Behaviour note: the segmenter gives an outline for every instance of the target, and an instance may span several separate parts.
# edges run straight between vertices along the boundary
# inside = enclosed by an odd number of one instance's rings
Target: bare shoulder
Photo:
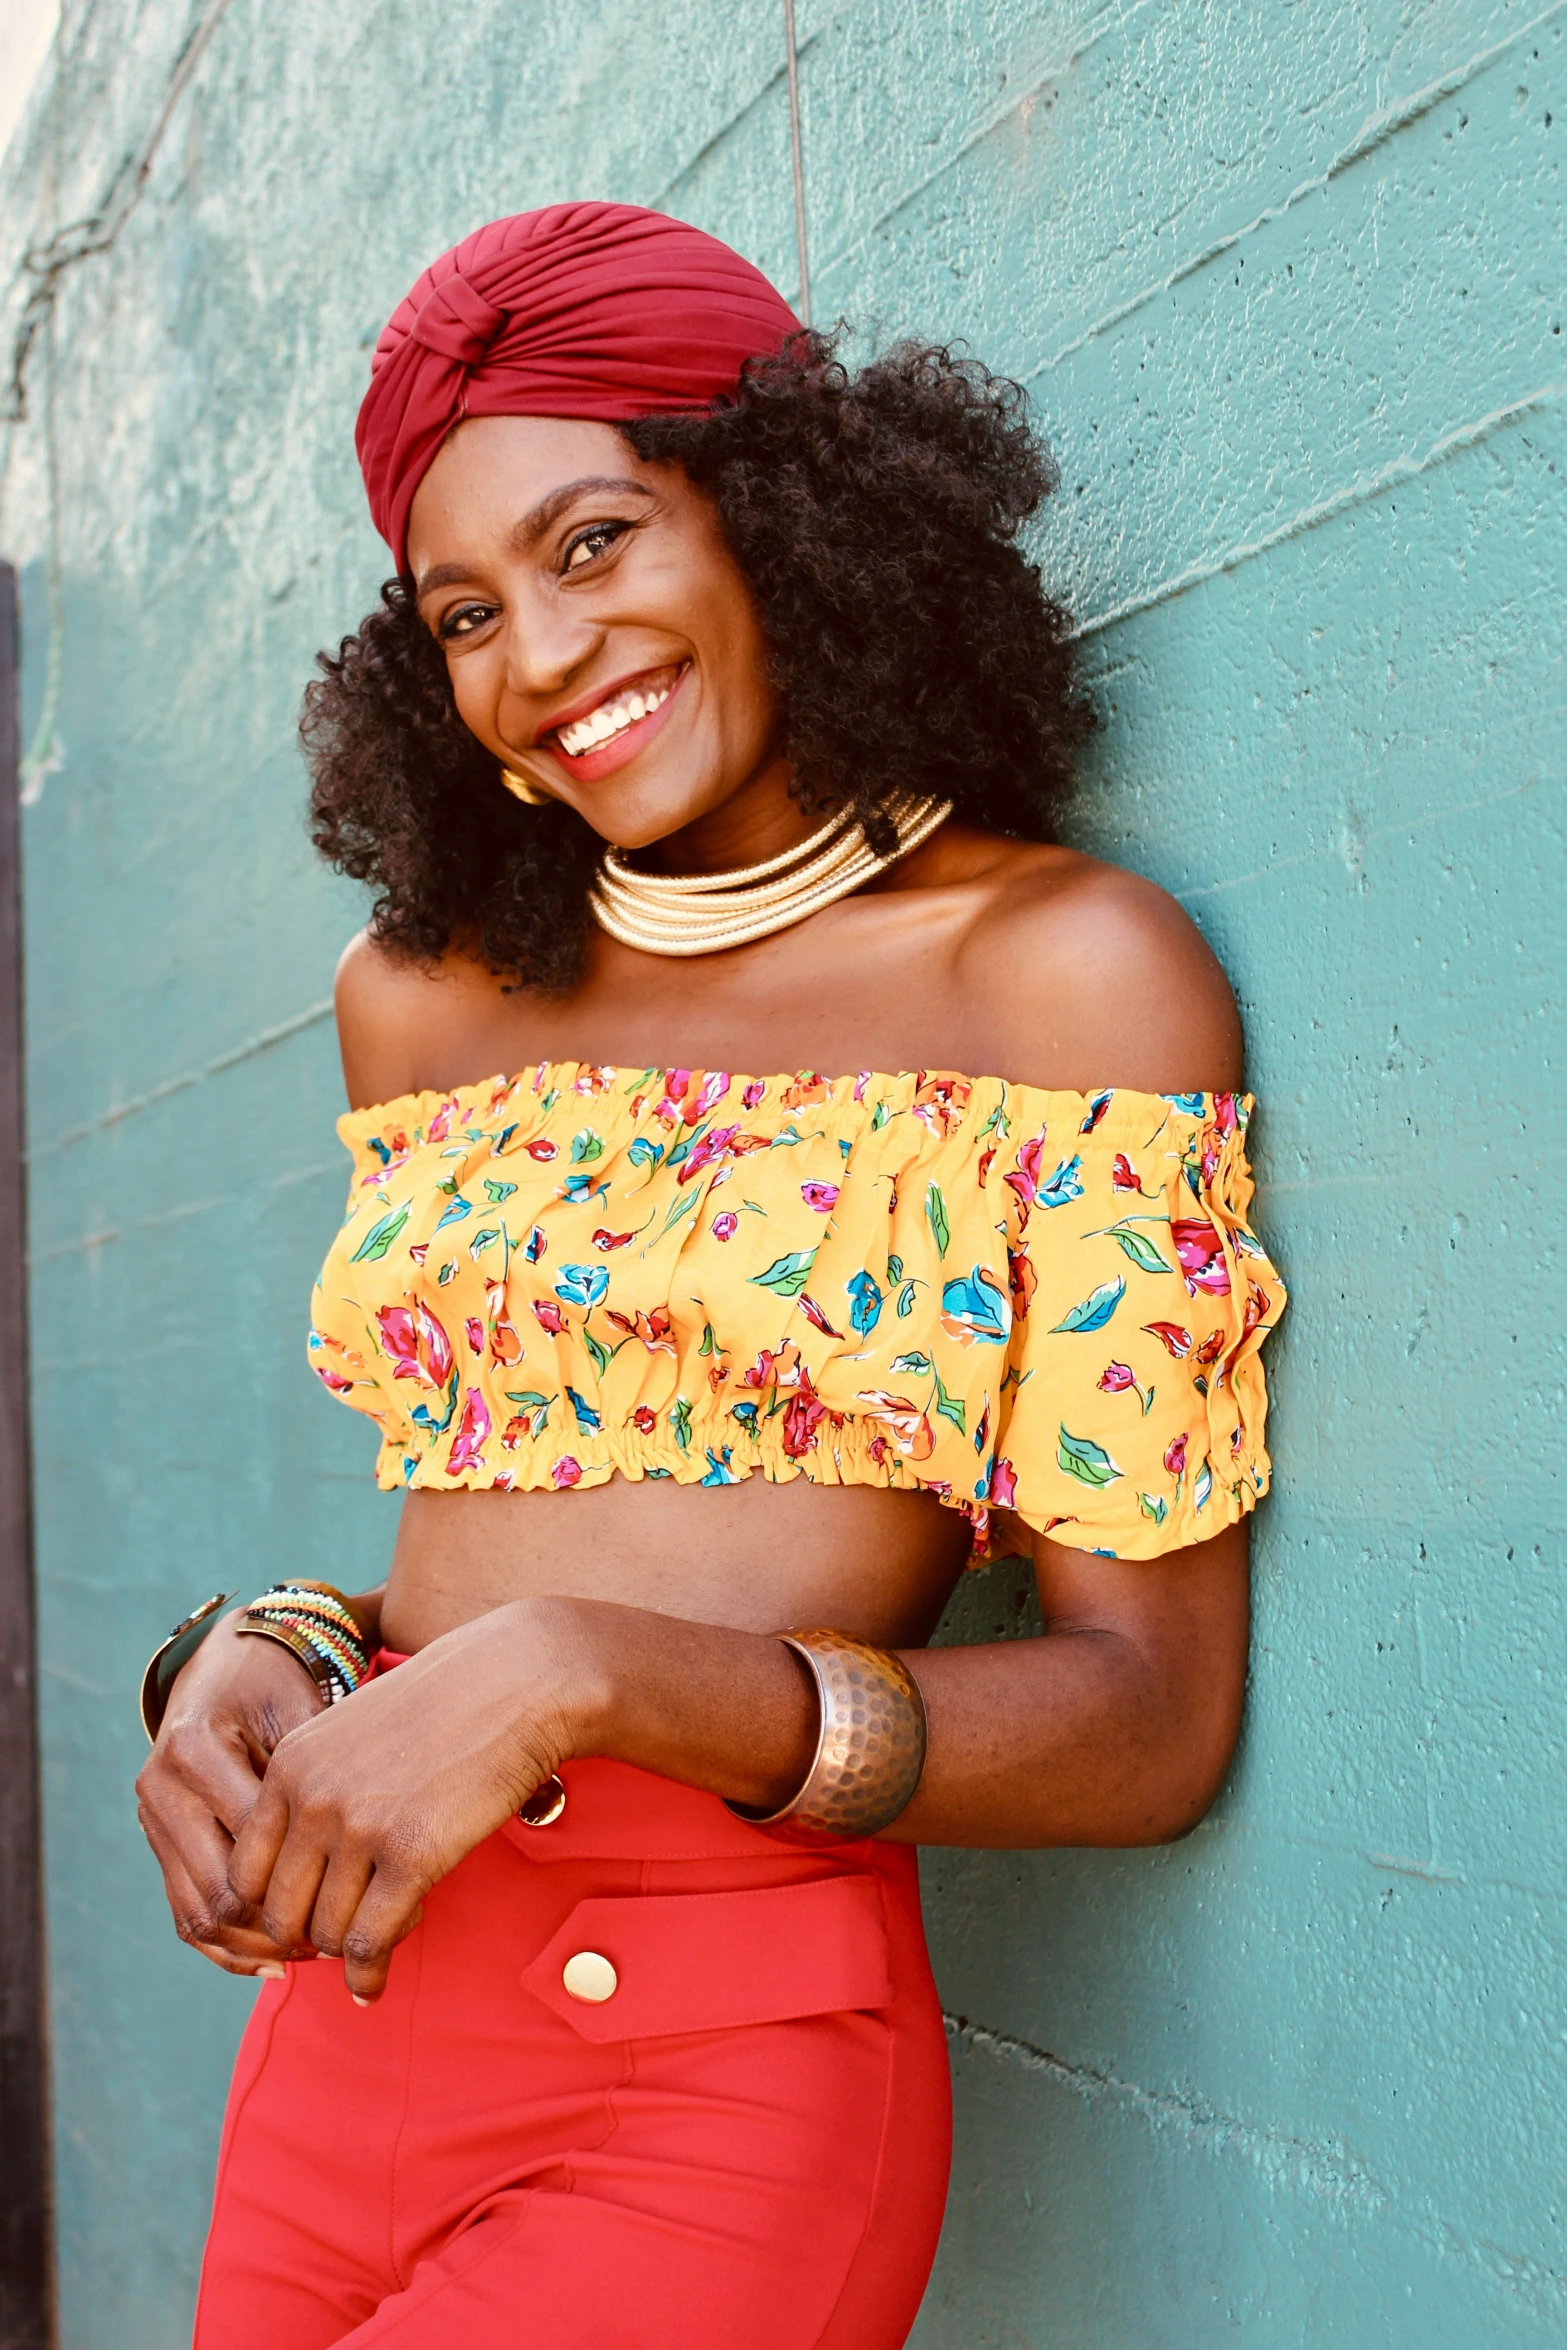
[[[484,973],[461,956],[448,956],[430,965],[403,955],[380,943],[367,928],[354,936],[339,959],[335,984],[335,1010],[348,1099],[353,1108],[372,1107],[437,1082],[448,1038],[469,1026],[482,1000],[494,992]]]
[[[1242,1083],[1243,1037],[1239,1013],[1227,976],[1194,922],[1169,893],[1137,874],[1069,850],[1053,849],[1004,857],[995,868],[985,917],[970,927],[961,946],[961,978],[994,1026],[1000,1067],[1020,1082],[1085,1091],[1111,1085],[1156,1092],[1235,1089]]]

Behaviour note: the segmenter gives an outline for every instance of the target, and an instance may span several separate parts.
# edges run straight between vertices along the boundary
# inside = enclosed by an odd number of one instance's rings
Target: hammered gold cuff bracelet
[[[179,1622],[149,1660],[143,1675],[140,1691],[140,1717],[149,1743],[155,1742],[167,1708],[169,1692],[175,1677],[216,1625],[218,1614],[231,1595],[219,1592],[208,1599]]]
[[[780,1810],[763,1815],[733,1802],[728,1808],[753,1825],[783,1824],[839,1839],[874,1837],[902,1813],[918,1788],[925,1761],[927,1731],[921,1690],[898,1656],[835,1630],[794,1630],[777,1636],[807,1664],[819,1692],[820,1726],[813,1762],[799,1790]]]

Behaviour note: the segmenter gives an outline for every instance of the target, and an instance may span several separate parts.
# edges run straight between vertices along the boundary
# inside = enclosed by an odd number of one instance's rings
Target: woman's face
[[[764,642],[750,592],[722,537],[714,508],[678,466],[642,462],[612,425],[520,417],[469,419],[447,441],[418,488],[411,511],[407,554],[422,616],[445,653],[458,709],[468,728],[505,766],[576,810],[608,841],[632,849],[666,837],[727,802],[780,758],[780,712],[766,675]]]

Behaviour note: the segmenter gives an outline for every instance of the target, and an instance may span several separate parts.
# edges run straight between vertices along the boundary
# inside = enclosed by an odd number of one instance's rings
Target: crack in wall
[[[649,209],[662,211],[681,187],[733,137],[750,118],[783,89],[787,81],[787,64],[780,66],[733,115],[727,118],[648,200]],[[802,59],[819,38],[819,34],[803,45],[799,53]]]
[[[1567,1892],[1560,1887],[1473,1867],[1447,1869],[1436,1864],[1403,1859],[1339,1839],[1271,1826],[1229,1815],[1219,1818],[1212,1815],[1193,1831],[1194,1838],[1220,1833],[1229,1841],[1241,1836],[1262,1843],[1362,1864],[1376,1875],[1391,1872],[1434,1887],[1451,1886],[1466,1894],[1502,1892],[1545,1906],[1567,1904]],[[1276,1192],[1300,1192],[1324,1187],[1308,1182],[1266,1186]],[[1385,1184],[1385,1177],[1372,1175],[1363,1179],[1368,1185]],[[1265,1187],[1259,1185],[1257,1195],[1260,1199]]]
[[[1155,2132],[1175,2131],[1188,2146],[1218,2155],[1238,2155],[1270,2185],[1291,2188],[1358,2216],[1371,2216],[1440,2256],[1479,2270],[1491,2281],[1511,2289],[1544,2314],[1556,2314],[1567,2302],[1567,2274],[1479,2235],[1472,2236],[1438,2214],[1408,2215],[1406,2198],[1339,2142],[1303,2139],[1249,2123],[1200,2098],[1150,2090],[1113,2073],[1075,2064],[1026,2041],[943,2011],[948,2043],[1047,2079],[1086,2102],[1134,2115]]]
[[[1299,2139],[1249,2123],[1200,2098],[1150,2090],[1112,2072],[1075,2064],[1031,2043],[943,2011],[948,2042],[1045,2077],[1092,2105],[1106,2104],[1141,2118],[1155,2131],[1173,2130],[1189,2143],[1215,2153],[1236,2153],[1274,2184],[1288,2184],[1315,2197],[1377,2213],[1386,2210],[1391,2196],[1363,2163],[1340,2144]]]
[[[139,145],[122,156],[99,203],[90,214],[26,250],[18,275],[39,279],[24,306],[13,345],[6,404],[0,411],[0,422],[23,422],[27,418],[26,371],[32,348],[53,307],[61,278],[81,261],[112,249],[140,198],[175,110],[231,1],[209,0],[178,55],[158,113]]]

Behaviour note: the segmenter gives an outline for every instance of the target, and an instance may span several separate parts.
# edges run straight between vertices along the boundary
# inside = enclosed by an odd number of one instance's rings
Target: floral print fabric
[[[775,1076],[545,1064],[510,1079],[406,1098],[339,1121],[354,1161],[348,1212],[315,1291],[310,1360],[327,1387],[380,1426],[379,1483],[427,1488],[569,1489],[622,1475],[724,1485],[749,1475],[924,1490],[971,1519],[981,1561],[996,1508],[1074,1548],[1146,1558],[1208,1536],[1249,1511],[1268,1483],[1261,1342],[1285,1306],[1283,1284],[1245,1220],[1252,1184],[1244,1149],[1249,1098],[1107,1090],[1090,1097],[944,1073]]]

